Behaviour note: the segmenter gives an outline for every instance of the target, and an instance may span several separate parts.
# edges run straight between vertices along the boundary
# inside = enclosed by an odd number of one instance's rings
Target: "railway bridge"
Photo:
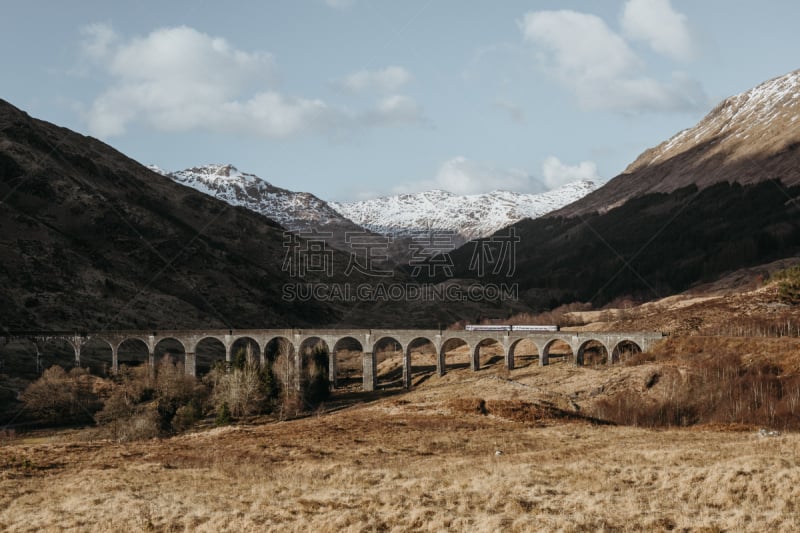
[[[39,332],[3,336],[6,343],[25,338],[39,344],[54,340],[66,341],[74,350],[76,365],[80,366],[81,350],[90,342],[106,344],[111,348],[111,368],[115,373],[119,368],[119,348],[124,343],[139,343],[147,348],[149,364],[154,367],[157,355],[164,353],[158,346],[164,341],[178,342],[185,352],[185,372],[190,375],[196,375],[196,353],[198,344],[212,340],[224,346],[226,361],[231,361],[233,345],[239,341],[251,342],[257,349],[263,365],[268,344],[278,340],[294,354],[300,354],[304,348],[323,343],[329,354],[329,376],[336,387],[337,352],[347,346],[359,346],[362,356],[363,390],[375,390],[377,383],[377,365],[376,352],[390,341],[403,355],[403,386],[409,389],[411,385],[411,347],[429,343],[436,349],[436,372],[442,376],[446,371],[445,352],[453,347],[466,345],[470,354],[470,367],[474,372],[480,369],[480,347],[495,343],[502,347],[505,367],[514,370],[515,350],[523,339],[536,345],[540,367],[548,365],[551,349],[559,340],[570,347],[577,365],[583,365],[585,350],[599,346],[606,350],[606,364],[618,362],[624,346],[639,351],[647,351],[663,338],[663,334],[653,332],[485,331],[409,329],[268,329],[224,330],[210,329],[204,330],[129,331],[111,331],[76,333]],[[302,357],[293,357],[299,374]]]

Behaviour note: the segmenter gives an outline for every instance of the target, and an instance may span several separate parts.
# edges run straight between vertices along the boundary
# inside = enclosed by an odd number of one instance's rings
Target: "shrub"
[[[218,426],[222,426],[231,424],[232,418],[230,410],[227,403],[223,402],[221,406],[217,410],[217,415],[214,423]]]
[[[154,377],[147,368],[128,368],[123,366],[114,380],[114,388],[101,411],[97,413],[96,420],[108,434],[109,438],[120,441],[148,438],[184,431],[194,425],[202,414],[202,406],[207,396],[207,388],[193,378],[184,374],[182,365],[165,356],[159,363]]]
[[[234,359],[234,364],[229,367],[225,366],[216,366],[208,377],[213,389],[212,399],[218,414],[224,409],[229,413],[228,417],[235,418],[257,414],[268,410],[274,394],[273,386],[274,382],[270,365],[266,365],[263,369],[256,362],[251,350],[240,350]]]
[[[740,424],[764,426],[786,429],[800,428],[800,375],[784,376],[782,368],[766,362],[746,365],[737,354],[720,355],[700,355],[691,360],[683,376],[677,373],[659,372],[649,375],[642,390],[629,390],[601,400],[595,404],[593,413],[597,417],[620,424],[643,426],[681,426],[702,423]]]
[[[99,409],[101,405],[97,396],[92,390],[92,379],[87,370],[78,367],[67,372],[61,367],[56,365],[47,369],[39,379],[29,385],[22,394],[21,398],[25,405],[34,415],[39,416],[50,423],[70,423],[91,421],[93,413]]]
[[[198,381],[192,376],[185,375],[184,365],[175,361],[166,354],[159,363],[156,369],[155,388],[156,395],[161,399],[170,401],[174,400],[180,403],[184,403],[192,398],[197,393]]]
[[[201,413],[201,409],[193,402],[179,407],[176,411],[172,421],[172,429],[177,432],[182,432],[189,429],[200,419]]]
[[[770,280],[777,280],[777,285],[778,297],[785,303],[793,305],[800,304],[800,264],[775,273]]]
[[[159,414],[152,404],[139,407],[134,415],[129,418],[120,433],[118,439],[120,441],[129,441],[142,440],[159,437],[161,433],[161,422]]]
[[[134,413],[136,412],[134,400],[123,386],[119,386],[105,402],[103,409],[98,412],[95,418],[98,424],[105,427],[109,431],[111,439],[119,440]]]

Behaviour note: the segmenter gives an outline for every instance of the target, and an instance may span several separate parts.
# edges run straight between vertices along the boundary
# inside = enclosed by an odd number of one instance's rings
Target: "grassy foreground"
[[[569,416],[547,401],[540,384],[551,379],[562,383],[599,371],[556,367],[522,369],[518,380],[508,381],[502,373],[455,371],[442,378],[434,376],[412,392],[300,420],[215,429],[167,439],[124,444],[105,442],[71,442],[63,437],[0,444],[0,529],[7,531],[471,531],[667,531],[800,531],[800,434],[789,433],[764,438],[753,428],[704,427],[658,430],[600,425]]]

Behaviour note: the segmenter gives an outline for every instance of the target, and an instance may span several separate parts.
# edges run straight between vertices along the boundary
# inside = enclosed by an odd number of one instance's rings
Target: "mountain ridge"
[[[591,180],[580,180],[551,191],[535,194],[520,193],[500,190],[480,194],[460,195],[438,189],[416,193],[391,195],[369,200],[347,203],[330,202],[332,207],[354,222],[376,233],[403,236],[410,236],[417,232],[427,230],[452,232],[462,243],[468,241],[488,236],[505,227],[526,218],[536,218],[580,198],[597,187]]]
[[[653,193],[670,193],[685,187],[694,186],[701,190],[722,182],[748,185],[775,179],[788,187],[800,184],[800,167],[795,162],[800,153],[800,69],[768,80],[747,91],[724,99],[694,126],[681,131],[659,144],[644,151],[624,171],[601,188],[570,205],[548,214],[549,217],[585,215],[591,212],[603,213],[615,208],[635,197]]]
[[[423,231],[453,232],[455,246],[490,234],[525,218],[535,218],[578,199],[596,188],[594,182],[587,180],[576,181],[555,190],[537,194],[529,194],[498,190],[483,194],[461,195],[438,189],[411,194],[392,195],[356,202],[328,202],[310,193],[293,191],[275,186],[255,174],[243,172],[231,164],[208,164],[177,171],[167,171],[151,165],[151,169],[177,182],[209,195],[265,215],[292,231],[331,231],[338,236],[332,240],[339,242],[345,232],[368,231],[377,234],[402,239]]]
[[[578,201],[538,219],[521,221],[513,226],[519,241],[515,275],[507,281],[517,283],[526,304],[541,310],[572,302],[590,302],[598,307],[622,298],[639,302],[664,297],[716,279],[738,269],[790,258],[796,261],[800,253],[800,128],[785,127],[800,121],[800,71],[794,71],[724,100],[698,123],[641,154],[623,173]],[[460,266],[470,259],[469,251],[457,251],[452,258]],[[456,274],[465,276],[469,273],[461,268]]]

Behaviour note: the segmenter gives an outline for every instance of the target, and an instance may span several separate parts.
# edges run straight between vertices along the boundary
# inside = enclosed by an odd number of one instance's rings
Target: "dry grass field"
[[[771,288],[760,286],[751,291],[675,297],[636,308],[599,313],[591,329],[662,329],[673,334],[653,351],[621,364],[577,367],[555,349],[548,367],[538,367],[536,355],[521,348],[514,371],[504,369],[500,350],[491,346],[481,351],[481,371],[469,371],[467,349],[458,347],[447,354],[448,374],[436,376],[434,353],[422,346],[412,357],[413,388],[407,393],[398,388],[402,374],[400,354],[389,350],[379,356],[379,392],[360,393],[359,354],[350,354],[339,362],[341,388],[316,413],[294,420],[253,419],[236,426],[199,430],[171,438],[125,443],[96,440],[91,429],[14,436],[0,432],[0,531],[288,531],[347,532],[396,531],[800,531],[800,433],[785,430],[800,419],[800,342],[798,337],[738,336],[727,333],[772,332],[783,324],[800,324],[797,308],[777,305]],[[657,429],[609,424],[621,416],[626,424],[659,425]],[[657,418],[665,404],[677,417]],[[780,432],[763,434],[762,425]]]
[[[589,384],[636,381],[644,366],[599,370],[556,364],[546,368],[528,367],[508,373],[495,366],[477,373],[461,370],[426,378],[411,391],[296,420],[213,429],[167,439],[124,444],[80,441],[80,433],[22,439],[0,445],[0,529],[7,531],[465,531],[797,531],[800,527],[800,435],[791,433],[762,438],[755,427],[710,427],[652,430],[596,424],[562,408],[573,399],[586,406],[577,392]]]

